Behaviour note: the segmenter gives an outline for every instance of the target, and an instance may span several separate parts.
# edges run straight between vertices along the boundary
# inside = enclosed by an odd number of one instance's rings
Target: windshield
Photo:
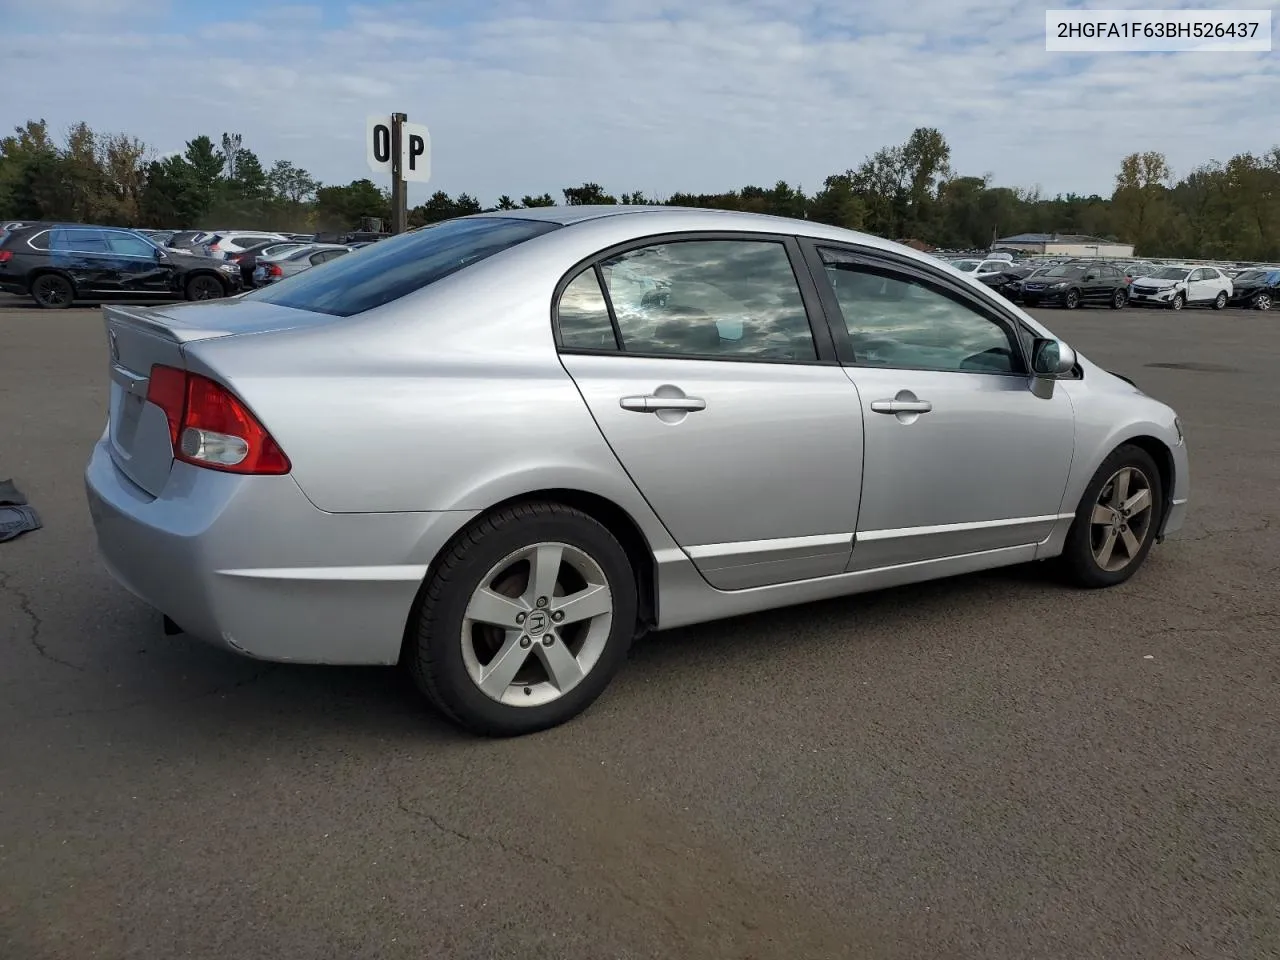
[[[1189,275],[1190,271],[1184,268],[1168,267],[1150,275],[1150,279],[1169,280],[1185,280]]]
[[[1084,274],[1085,268],[1083,265],[1066,264],[1053,267],[1046,271],[1044,275],[1048,277],[1074,277]]]
[[[559,228],[558,224],[544,221],[494,217],[481,217],[452,220],[384,240],[357,253],[331,261],[323,271],[308,271],[243,296],[244,300],[257,300],[308,311],[346,317],[387,304],[477,262],[530,239]]]
[[[1261,270],[1244,270],[1235,277],[1236,282],[1244,282],[1246,283],[1264,280],[1268,272]]]
[[[960,260],[951,262],[954,268],[963,272],[975,272],[981,261],[973,260]]]

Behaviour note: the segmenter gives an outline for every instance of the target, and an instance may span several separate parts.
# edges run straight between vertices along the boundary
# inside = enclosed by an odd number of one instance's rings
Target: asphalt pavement
[[[1039,315],[1071,344],[1179,409],[1189,434],[1193,484],[1190,520],[1125,587],[1091,592],[1062,588],[1035,566],[773,612],[649,637],[589,713],[547,734],[501,742],[470,739],[438,719],[394,670],[280,666],[251,662],[161,631],[158,616],[113,583],[98,563],[82,489],[82,467],[105,422],[106,356],[99,309],[34,311],[13,300],[0,307],[0,479],[13,477],[43,517],[45,528],[0,546],[0,957],[21,960],[100,958],[786,958],[1258,958],[1280,952],[1280,706],[1277,497],[1280,486],[1280,340],[1274,315],[1242,312],[1043,311]]]

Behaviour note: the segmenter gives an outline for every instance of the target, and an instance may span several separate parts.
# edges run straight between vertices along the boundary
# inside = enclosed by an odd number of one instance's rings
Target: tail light
[[[283,277],[283,269],[277,264],[270,264],[267,269],[268,275],[275,277]]]
[[[157,365],[152,367],[146,399],[165,411],[175,459],[195,465],[237,474],[254,475],[284,475],[291,470],[290,461],[270,434],[237,397],[221,384],[200,375],[167,366]]]
[[[0,263],[8,263],[12,258],[12,251],[8,250],[0,250]]]

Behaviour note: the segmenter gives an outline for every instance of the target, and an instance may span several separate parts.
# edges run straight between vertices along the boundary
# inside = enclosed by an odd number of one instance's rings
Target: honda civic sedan
[[[1189,487],[1187,446],[1175,411],[1087,359],[981,283],[903,245],[814,223],[729,212],[637,207],[575,207],[504,211],[457,219],[395,237],[232,300],[149,309],[105,307],[110,379],[109,422],[87,465],[88,498],[102,557],[117,581],[159,612],[156,623],[263,661],[403,665],[443,714],[484,735],[521,734],[567,721],[598,697],[642,633],[1012,564],[1049,560],[1080,587],[1112,587],[1135,574],[1154,545],[1185,522]]]

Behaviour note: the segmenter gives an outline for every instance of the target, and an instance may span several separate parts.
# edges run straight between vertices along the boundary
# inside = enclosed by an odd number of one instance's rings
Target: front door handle
[[[627,411],[653,413],[668,411],[690,412],[704,410],[706,406],[706,401],[698,397],[681,396],[675,397],[651,395],[622,397],[619,402],[621,407]]]
[[[933,406],[929,401],[911,400],[895,400],[887,400],[873,401],[870,405],[872,412],[883,414],[921,414],[931,412]]]

